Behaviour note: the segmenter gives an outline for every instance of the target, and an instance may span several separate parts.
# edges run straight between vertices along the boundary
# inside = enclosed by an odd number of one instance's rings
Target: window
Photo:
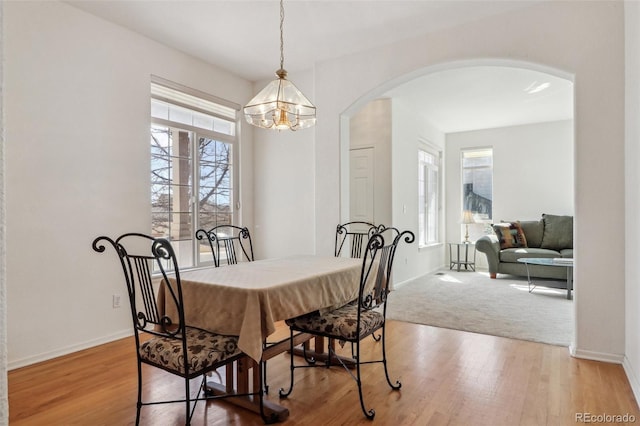
[[[418,220],[419,246],[425,246],[439,242],[438,230],[439,226],[439,166],[440,160],[440,156],[422,149],[418,149]]]
[[[220,224],[234,224],[237,195],[236,181],[237,123],[237,107],[230,103],[154,77],[151,84],[151,121],[150,142],[151,164],[151,234],[155,237],[165,237],[171,241],[181,268],[195,267],[212,262],[212,256],[207,242],[200,241],[195,238],[195,231],[200,228],[209,229]]]
[[[462,179],[463,211],[471,211],[476,221],[490,221],[492,218],[492,160],[493,153],[491,148],[481,148],[483,149],[462,150]]]

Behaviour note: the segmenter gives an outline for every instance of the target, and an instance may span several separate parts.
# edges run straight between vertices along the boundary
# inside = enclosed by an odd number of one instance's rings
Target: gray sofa
[[[481,237],[476,242],[476,249],[486,255],[491,278],[496,278],[498,273],[522,276],[527,276],[527,265],[518,261],[519,258],[527,257],[534,258],[573,258],[573,217],[543,214],[541,220],[535,221],[521,221],[497,223],[493,225],[494,234]],[[529,271],[532,277],[566,280],[566,269],[552,266],[536,265],[529,264]]]

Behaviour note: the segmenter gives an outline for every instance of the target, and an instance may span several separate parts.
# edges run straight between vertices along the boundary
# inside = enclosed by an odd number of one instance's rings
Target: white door
[[[350,221],[364,221],[374,223],[374,148],[350,149]]]

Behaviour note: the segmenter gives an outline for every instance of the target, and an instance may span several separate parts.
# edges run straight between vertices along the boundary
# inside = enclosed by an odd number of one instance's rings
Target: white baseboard
[[[422,277],[436,272],[441,270],[446,267],[444,266],[446,265],[442,265],[438,267],[437,267],[432,270],[422,273],[419,275],[409,278],[406,279],[400,282],[394,283],[396,282],[392,282],[392,290],[394,290],[401,286],[405,284],[413,281]]]
[[[623,364],[625,358],[623,354],[618,354],[604,353],[584,350],[576,349],[572,344],[569,349],[571,355],[576,358],[585,359],[604,362],[610,363]]]
[[[15,369],[23,367],[55,358],[103,344],[107,343],[134,335],[131,329],[122,330],[122,331],[78,344],[31,356],[17,360],[10,361],[7,366],[9,371]]]
[[[627,357],[625,355],[622,365],[633,392],[636,401],[640,401],[640,383]]]

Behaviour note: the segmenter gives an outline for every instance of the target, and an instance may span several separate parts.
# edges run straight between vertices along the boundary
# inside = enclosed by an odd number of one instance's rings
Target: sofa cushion
[[[573,249],[563,249],[559,251],[562,258],[573,258]]]
[[[544,230],[544,222],[541,220],[537,220],[535,221],[520,221],[520,224],[526,238],[528,247],[535,247],[540,248],[542,242]]]
[[[562,257],[558,251],[546,249],[536,248],[511,248],[509,249],[501,250],[499,254],[500,262],[511,263],[516,263],[519,258],[553,258]]]
[[[573,248],[573,216],[562,216],[543,214],[544,232],[540,247],[543,248],[555,250],[559,250]]]
[[[524,233],[521,227],[520,222],[516,221],[516,222],[501,223],[493,225],[493,228],[498,238],[501,249],[527,247],[527,241]]]

